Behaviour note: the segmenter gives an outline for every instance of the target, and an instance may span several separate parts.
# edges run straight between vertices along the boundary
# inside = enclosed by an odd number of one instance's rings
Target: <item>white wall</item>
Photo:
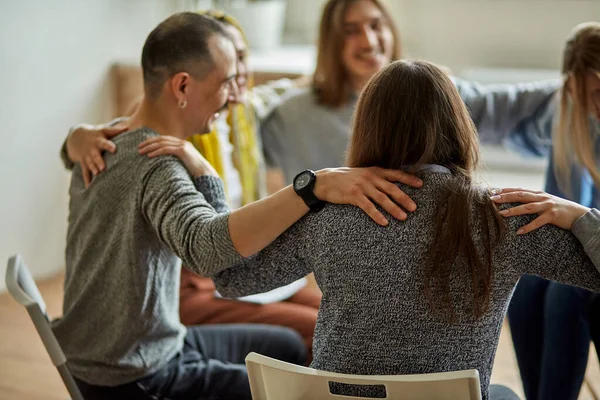
[[[6,258],[15,253],[21,253],[35,276],[41,278],[52,274],[64,267],[64,259],[68,198],[67,193],[69,176],[59,162],[58,152],[69,126],[80,121],[99,123],[112,114],[110,104],[111,92],[107,80],[108,68],[114,60],[138,59],[146,36],[156,24],[180,7],[183,2],[172,0],[70,0],[1,0],[0,6],[0,186],[2,193],[0,199],[0,291],[4,288]]]
[[[387,0],[400,29],[405,55],[411,58],[422,58],[445,64],[457,72],[466,67],[497,67],[559,69],[563,39],[575,25],[581,22],[600,19],[600,0]],[[288,0],[286,31],[292,42],[314,43],[318,30],[318,23],[325,0]]]
[[[468,66],[535,68],[559,68],[564,39],[577,23],[600,19],[600,1],[595,0],[439,0],[394,0],[390,2],[401,31],[403,43],[409,56],[423,58],[447,65],[457,72]]]
[[[285,34],[287,41],[293,43],[315,43],[318,35],[318,30],[321,14],[325,0],[288,0],[286,11]]]

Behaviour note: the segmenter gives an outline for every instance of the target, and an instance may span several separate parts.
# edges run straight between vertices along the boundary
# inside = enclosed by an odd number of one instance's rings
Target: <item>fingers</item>
[[[82,175],[84,182],[85,188],[87,188],[90,186],[91,180],[91,174],[90,170],[86,167],[86,165],[82,163],[81,166],[82,171]]]
[[[139,146],[143,146],[149,144],[160,142],[181,143],[186,141],[172,136],[165,135],[161,135],[159,136],[154,136],[149,138],[142,142]]]
[[[548,196],[542,192],[522,191],[516,188],[515,191],[507,193],[502,192],[502,195],[492,196],[491,198],[497,203],[515,202],[522,203],[528,203],[500,211],[500,214],[505,217],[534,214],[540,215],[531,222],[517,230],[518,235],[526,234],[535,230],[547,224],[553,224],[552,203],[548,201]]]
[[[102,134],[103,133],[104,137],[108,139],[112,138],[129,129],[128,126],[120,126],[116,127],[106,127],[101,129]]]
[[[500,194],[512,193],[517,192],[521,192],[537,194],[545,194],[545,192],[541,191],[527,189],[521,188],[503,188],[501,189],[494,189],[493,188],[492,193],[497,195]]]
[[[103,151],[107,151],[114,154],[116,151],[116,147],[115,143],[109,140],[105,139],[101,139],[98,143],[99,149]]]
[[[517,234],[520,235],[526,234],[543,226],[547,224],[551,223],[551,218],[552,217],[547,214],[542,214],[533,221],[521,228],[517,229]]]
[[[501,194],[494,195],[489,198],[498,204],[505,203],[515,202],[522,203],[527,203],[543,201],[549,197],[544,193],[540,192],[526,191],[520,189],[508,193],[503,190]]]
[[[97,175],[100,172],[97,167],[91,154],[87,154],[82,161],[82,165],[86,165],[85,166],[93,175]]]
[[[355,205],[362,209],[366,214],[378,224],[382,226],[387,226],[389,222],[383,215],[375,206],[366,196],[362,196],[357,200]]]
[[[407,218],[407,214],[383,192],[377,188],[377,187],[374,186],[365,188],[365,193],[370,199],[381,207],[395,218],[400,220],[404,220]]]
[[[105,163],[100,153],[101,152],[95,151],[87,157],[88,166],[95,176],[96,175],[97,175],[105,169]]]
[[[164,146],[164,144],[158,143],[150,143],[148,144],[147,144],[138,148],[139,149],[139,153],[143,155],[148,154],[151,152],[156,150],[162,146]]]
[[[551,207],[551,206],[545,203],[540,202],[536,203],[531,203],[518,206],[500,211],[500,214],[506,217],[533,214],[539,214],[545,211]]]
[[[147,139],[138,145],[138,147],[140,154],[146,154],[162,146],[167,145],[181,145],[183,141],[177,138],[169,136],[157,136]]]
[[[526,189],[520,188],[496,188],[498,189],[494,189],[491,191],[495,194],[506,193],[518,191],[527,191]]]
[[[416,210],[417,207],[413,200],[407,195],[397,186],[390,182],[400,182],[413,187],[421,187],[423,183],[422,180],[415,176],[399,170],[391,170],[376,168],[373,171],[378,179],[373,179],[373,184],[382,192],[393,199],[397,203],[407,210],[412,212]],[[404,216],[405,213],[395,206],[395,212],[391,212],[382,204],[378,203],[394,216],[400,215],[399,210]]]
[[[160,149],[169,149],[169,152],[165,154],[177,155],[177,153],[182,149],[181,145],[177,144],[175,145],[171,143],[165,142],[163,143],[159,142],[157,143],[152,143],[143,147],[139,149],[140,154],[144,155],[146,154],[150,156]]]
[[[374,182],[373,182],[376,187],[387,196],[391,197],[393,200],[405,209],[413,213],[417,208],[416,203],[405,193],[396,185],[388,181],[384,180],[379,180]],[[395,216],[397,214],[391,214]]]
[[[403,183],[416,188],[420,188],[423,184],[422,180],[414,175],[398,170],[391,170],[373,167],[373,172],[378,176],[387,180],[391,182],[398,182]]]
[[[89,152],[86,156],[83,157],[83,162],[85,162],[88,169],[95,175],[97,175],[105,169],[105,163],[102,154],[103,151],[107,151],[114,154],[116,151],[116,145],[111,141],[100,137],[97,141],[90,145]]]
[[[178,156],[179,152],[181,149],[180,147],[166,146],[162,146],[153,151],[149,151],[148,156],[151,158],[156,157],[162,155],[171,155]]]

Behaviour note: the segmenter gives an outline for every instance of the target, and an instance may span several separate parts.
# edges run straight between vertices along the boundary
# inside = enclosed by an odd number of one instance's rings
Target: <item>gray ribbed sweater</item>
[[[575,235],[585,244],[587,250],[600,265],[600,213],[594,209],[576,222],[572,233],[553,226],[545,226],[527,235],[515,236],[516,229],[533,220],[532,215],[507,219],[508,233],[493,256],[494,273],[490,311],[479,321],[451,325],[431,315],[423,293],[424,263],[433,234],[435,214],[443,202],[439,187],[453,175],[441,173],[424,174],[423,189],[402,188],[418,205],[417,211],[410,214],[406,223],[394,220],[386,227],[378,226],[359,209],[351,206],[328,205],[321,212],[309,214],[286,232],[263,252],[243,264],[221,272],[214,278],[220,293],[227,296],[241,296],[265,291],[289,283],[313,271],[323,294],[314,340],[314,360],[312,366],[321,370],[354,374],[412,374],[451,371],[476,368],[480,372],[482,391],[486,399],[492,366],[502,324],[514,287],[522,274],[534,274],[556,281],[600,292],[600,272],[595,268]],[[454,275],[451,286],[451,295],[457,310],[464,309],[467,290]],[[481,222],[473,220],[472,225],[476,242],[482,238]]]
[[[168,156],[151,159],[138,153],[137,145],[145,139],[157,135],[148,129],[139,129],[114,138],[118,151],[114,154],[105,153],[106,170],[94,179],[89,189],[85,189],[79,164],[74,168],[71,182],[66,257],[65,293],[62,318],[53,321],[53,330],[67,357],[69,367],[75,377],[91,384],[113,386],[135,381],[160,369],[182,348],[185,329],[179,321],[179,289],[181,258],[187,267],[203,275],[209,276],[240,261],[241,257],[234,249],[228,233],[228,213],[216,214],[214,207],[220,212],[227,211],[222,184],[218,178],[206,177],[192,180],[185,168],[177,158]]]

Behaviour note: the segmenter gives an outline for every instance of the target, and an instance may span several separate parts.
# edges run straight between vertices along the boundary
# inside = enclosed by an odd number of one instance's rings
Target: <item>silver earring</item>
[[[185,100],[178,102],[178,106],[180,109],[184,109],[187,105],[187,101]]]

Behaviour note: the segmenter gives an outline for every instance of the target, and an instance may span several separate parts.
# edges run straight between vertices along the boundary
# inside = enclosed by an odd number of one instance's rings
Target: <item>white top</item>
[[[227,112],[223,112],[217,120],[216,122],[218,135],[220,143],[221,154],[223,162],[223,171],[226,184],[226,191],[229,208],[234,210],[242,206],[242,189],[239,172],[235,167],[233,163],[233,152],[234,148],[229,139],[230,131],[230,127],[227,123]]]

